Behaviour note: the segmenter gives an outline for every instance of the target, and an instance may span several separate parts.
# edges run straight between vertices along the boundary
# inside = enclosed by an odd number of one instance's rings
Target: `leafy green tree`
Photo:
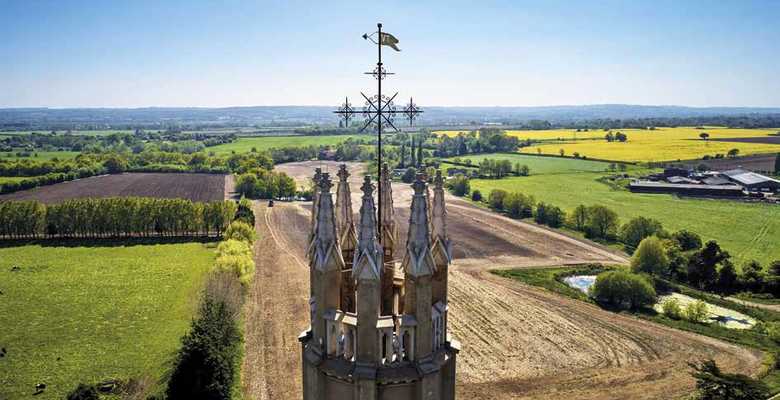
[[[232,311],[226,303],[206,297],[201,305],[198,316],[192,323],[190,330],[182,340],[182,346],[176,358],[175,366],[169,381],[166,394],[168,400],[187,399],[212,399],[227,400],[231,399],[241,350],[241,333]]]
[[[727,152],[727,156],[730,158],[734,158],[738,156],[739,152],[739,149],[737,148],[732,148]]]
[[[473,201],[477,201],[477,202],[482,200],[482,195],[480,191],[478,190],[473,190],[471,194],[471,200]]]
[[[702,242],[701,238],[698,234],[691,232],[687,230],[680,230],[672,234],[672,238],[678,243],[682,251],[697,250],[702,247]]]
[[[708,241],[701,250],[691,255],[689,259],[687,272],[688,280],[691,284],[700,288],[707,288],[713,286],[717,278],[717,274],[718,266],[731,257],[727,252],[722,250],[716,241]]]
[[[402,182],[410,184],[414,182],[417,173],[417,169],[413,167],[408,167],[402,176],[401,179]]]
[[[734,266],[729,260],[724,260],[723,264],[718,273],[717,290],[723,294],[731,294],[738,291],[739,278]]]
[[[774,166],[774,171],[776,175],[780,175],[780,154],[779,152],[776,156]]]
[[[615,135],[615,140],[619,141],[620,142],[625,142],[628,140],[627,135],[621,132],[617,132]]]
[[[103,162],[103,165],[106,169],[109,174],[116,174],[121,173],[127,170],[128,165],[126,160],[116,155],[112,155]]]
[[[766,385],[759,381],[742,374],[730,374],[722,372],[713,359],[703,361],[699,364],[689,363],[689,365],[693,370],[692,375],[696,381],[696,386],[699,400],[765,400],[770,396],[770,392]]]
[[[584,205],[578,205],[570,215],[570,225],[575,229],[579,231],[586,231],[587,225],[589,218],[589,209]]]
[[[645,277],[622,270],[605,271],[598,275],[594,284],[591,288],[591,296],[598,302],[615,308],[635,310],[653,304],[656,299],[656,293],[654,287]]]
[[[534,200],[532,196],[527,196],[521,193],[514,192],[509,194],[505,197],[503,202],[504,210],[513,218],[527,218],[533,215]]]
[[[654,219],[640,216],[632,219],[621,227],[619,235],[620,240],[630,249],[636,248],[643,239],[655,235],[662,235],[663,229],[661,223]]]
[[[498,210],[504,210],[504,201],[509,192],[499,189],[493,189],[489,194],[488,200],[488,204],[489,204],[491,208]]]
[[[633,272],[638,273],[646,273],[658,276],[666,276],[669,266],[669,260],[667,256],[663,245],[660,239],[654,236],[650,236],[641,241],[631,260],[631,267]]]
[[[699,135],[701,139],[706,141],[710,136],[708,133],[704,132],[703,132],[699,134]]]
[[[614,236],[617,230],[618,224],[618,216],[616,212],[604,206],[598,205],[589,207],[588,212],[588,218],[586,232],[591,237],[604,239],[608,239]]]
[[[752,260],[744,265],[742,268],[741,282],[743,287],[753,292],[759,293],[763,291],[765,279],[766,276],[760,263],[756,260]]]

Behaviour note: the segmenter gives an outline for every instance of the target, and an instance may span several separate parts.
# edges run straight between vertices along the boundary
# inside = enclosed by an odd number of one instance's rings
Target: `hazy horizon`
[[[362,74],[374,68],[376,49],[359,36],[374,31],[378,20],[400,40],[401,53],[384,50],[386,67],[397,75],[386,81],[385,90],[406,101],[411,95],[420,105],[448,107],[548,107],[594,105],[780,108],[780,82],[775,75],[780,61],[780,28],[774,20],[780,13],[780,2],[757,0],[731,3],[655,1],[546,2],[490,1],[479,3],[434,1],[417,4],[399,1],[385,1],[380,14],[374,4],[349,2],[232,2],[222,4],[205,1],[69,2],[0,0],[3,12],[0,16],[0,50],[10,62],[0,64],[0,108],[213,108],[267,106],[334,106],[347,96],[358,105],[361,92],[373,93],[374,80]]]

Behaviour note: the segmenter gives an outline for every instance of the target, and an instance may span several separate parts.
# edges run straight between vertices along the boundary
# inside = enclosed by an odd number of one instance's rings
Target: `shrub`
[[[257,236],[253,226],[251,226],[244,222],[240,221],[233,221],[227,228],[224,233],[224,238],[227,240],[233,239],[243,241],[252,244],[256,240]]]
[[[467,195],[470,191],[470,187],[469,178],[462,174],[458,174],[457,176],[447,181],[447,186],[454,195],[459,196],[463,196]]]
[[[416,168],[412,167],[408,167],[402,176],[401,179],[402,182],[411,184],[415,180],[417,172]]]
[[[669,261],[664,248],[660,239],[654,236],[650,236],[642,240],[633,256],[631,260],[631,267],[633,272],[638,273],[647,273],[658,276],[662,276],[667,273],[669,265]]]
[[[627,246],[632,249],[636,248],[643,239],[655,235],[661,234],[663,229],[661,223],[658,221],[653,219],[640,216],[632,219],[621,227],[619,236],[621,241]]]
[[[79,384],[74,390],[67,395],[66,400],[99,400],[99,395],[95,387],[91,385]]]
[[[480,191],[478,190],[474,190],[471,194],[471,200],[476,201],[481,201],[482,199],[482,195]]]
[[[770,391],[766,385],[760,381],[741,374],[730,374],[721,372],[714,361],[710,359],[704,361],[699,364],[688,364],[693,370],[692,375],[696,380],[696,385],[699,399],[714,400],[762,400],[767,399],[770,395]]]
[[[619,270],[604,272],[598,275],[594,284],[591,289],[591,296],[599,303],[622,309],[636,309],[653,304],[656,298],[656,293],[651,283],[645,277],[625,271]]]
[[[227,304],[221,301],[212,299],[206,296],[200,308],[198,316],[192,323],[190,331],[182,338],[182,346],[177,355],[174,369],[168,384],[167,399],[171,400],[184,399],[230,399],[241,353],[241,334],[233,312]]]
[[[254,275],[255,267],[255,263],[250,255],[224,255],[217,258],[215,265],[217,271],[222,271],[233,272],[241,283],[245,285],[250,283]]]
[[[684,312],[684,318],[690,322],[698,323],[702,323],[706,321],[707,315],[707,307],[706,303],[700,300],[697,300],[686,305]]]
[[[682,313],[682,309],[679,300],[673,297],[666,299],[662,305],[663,314],[668,317],[675,320],[679,320],[683,317]]]
[[[498,210],[504,210],[504,201],[507,195],[508,195],[507,191],[499,189],[495,189],[490,192],[488,199],[488,203],[491,208]]]

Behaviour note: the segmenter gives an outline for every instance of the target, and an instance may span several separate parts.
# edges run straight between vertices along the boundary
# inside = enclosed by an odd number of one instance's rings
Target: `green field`
[[[276,136],[254,137],[241,137],[232,143],[224,144],[208,148],[208,151],[212,151],[217,154],[242,153],[250,152],[253,147],[258,151],[267,150],[273,148],[290,147],[294,147],[330,145],[336,145],[350,138],[358,137],[355,135],[324,135],[322,136]],[[362,135],[364,138],[369,136]]]
[[[588,160],[580,160],[571,158],[553,157],[548,157],[528,155],[500,153],[498,154],[483,154],[464,156],[460,157],[461,160],[471,160],[474,166],[484,159],[503,160],[508,160],[513,164],[518,163],[528,166],[532,174],[552,174],[582,172],[598,172],[609,171],[610,163]],[[626,165],[630,171],[638,168],[632,165]]]
[[[33,244],[0,248],[0,347],[6,347],[7,355],[0,359],[0,399],[30,398],[36,383],[45,383],[48,387],[40,399],[61,399],[80,382],[93,384],[106,379],[148,376],[157,381],[165,373],[166,365],[179,347],[179,340],[188,328],[205,275],[214,261],[214,245],[197,243],[142,245],[116,243],[61,247]],[[12,271],[13,266],[20,266],[20,271]]]
[[[596,180],[606,174],[602,172],[585,172],[577,171],[595,167],[592,161],[526,156],[527,159],[538,158],[527,163],[532,173],[527,177],[511,177],[498,180],[475,179],[471,181],[471,188],[480,190],[485,198],[493,188],[521,192],[535,196],[535,200],[551,203],[569,211],[581,204],[606,206],[617,212],[622,224],[639,215],[659,220],[667,230],[689,229],[701,235],[705,240],[714,239],[735,257],[738,265],[753,258],[765,264],[780,258],[780,206],[762,203],[750,203],[728,200],[682,198],[663,194],[636,194],[623,189],[617,189]],[[582,163],[581,167],[562,162]]]

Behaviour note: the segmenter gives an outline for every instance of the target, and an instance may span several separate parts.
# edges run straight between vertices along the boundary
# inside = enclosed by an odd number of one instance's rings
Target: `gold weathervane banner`
[[[380,44],[383,45],[388,46],[399,52],[401,51],[397,44],[399,41],[396,37],[391,34],[383,32],[382,31],[380,38]]]

